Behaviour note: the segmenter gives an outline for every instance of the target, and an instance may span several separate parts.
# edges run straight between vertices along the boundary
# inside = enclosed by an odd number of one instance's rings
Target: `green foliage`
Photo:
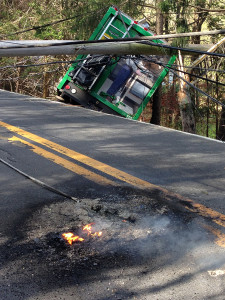
[[[165,1],[161,1],[159,5],[160,9],[163,13],[169,13],[170,9],[171,11],[172,5],[172,1],[168,0],[163,0]]]
[[[109,0],[89,0],[85,1],[77,0],[1,0],[0,19],[0,35],[6,35],[1,39],[38,39],[42,40],[53,39],[88,39],[109,7],[113,3]],[[156,8],[160,8],[164,16],[165,26],[165,32],[184,32],[209,29],[209,30],[225,28],[225,13],[209,13],[211,9],[224,9],[224,1],[218,0],[156,0],[147,1],[141,0],[137,1],[131,0],[124,1],[120,0],[114,0],[113,4],[117,6],[123,11],[137,20],[147,18],[153,32],[155,31],[154,25],[156,24]],[[69,66],[52,66],[35,68],[19,69],[6,69],[1,71],[0,78],[0,88],[5,88],[10,90],[42,97],[43,83],[43,72],[51,72],[49,86],[50,94],[55,94],[54,87],[58,82],[60,76],[64,75]],[[207,99],[199,94],[195,97],[192,95],[195,105],[198,110],[196,113],[197,133],[206,135],[207,123],[207,118],[209,115],[208,131],[210,137],[215,137],[215,117],[217,112],[214,105],[208,105]],[[179,116],[177,99],[178,85],[174,78],[174,90],[172,94],[168,85],[163,85],[163,97],[168,99],[163,108],[163,117],[166,121],[162,124],[181,130],[181,120]],[[75,17],[74,18],[61,23],[27,32],[19,35],[10,35],[10,33],[54,22],[58,20]],[[26,63],[36,63],[45,62],[49,60],[67,60],[74,59],[74,57],[49,57],[47,58],[26,58]],[[197,40],[186,38],[173,40],[172,45],[183,47],[188,43],[205,41],[206,37]],[[24,62],[25,58],[2,58],[0,61],[1,66]],[[223,100],[225,91],[220,87],[212,93],[218,100]],[[221,37],[212,36],[212,38],[208,38],[207,42],[217,42]],[[225,83],[223,75],[219,73],[218,80]],[[225,69],[224,61],[219,64],[220,69]],[[215,73],[210,75],[210,79],[215,79]],[[207,92],[207,87],[203,85],[202,89]],[[190,61],[185,60],[185,65],[189,65]],[[11,81],[10,78],[20,78]],[[205,7],[208,11],[203,11]]]

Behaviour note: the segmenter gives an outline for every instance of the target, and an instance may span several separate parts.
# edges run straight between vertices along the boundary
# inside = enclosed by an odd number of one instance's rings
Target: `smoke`
[[[145,257],[147,258],[153,254],[163,256],[169,259],[175,259],[188,253],[193,249],[205,244],[207,239],[205,229],[196,228],[196,224],[193,222],[186,224],[176,218],[164,216],[156,216],[154,217],[146,217],[140,221],[139,227],[148,232],[149,234],[144,238],[136,241],[135,250],[142,258]]]
[[[177,217],[173,216],[156,215],[154,216],[146,216],[138,220],[134,223],[127,222],[123,223],[96,220],[96,230],[101,229],[110,235],[104,237],[105,246],[98,250],[102,252],[108,251],[115,254],[116,253],[128,258],[132,261],[137,263],[150,261],[154,260],[158,267],[167,265],[179,260],[186,256],[191,254],[196,261],[198,260],[199,268],[202,268],[204,262],[199,259],[198,251],[202,254],[202,249],[207,245],[209,238],[206,231],[193,221],[185,223]],[[207,264],[207,266],[212,268],[212,264]],[[196,253],[196,257],[194,258],[194,253]]]
[[[126,259],[128,264],[139,263],[153,264],[159,268],[186,259],[197,265],[200,270],[213,270],[221,267],[225,261],[225,255],[222,249],[213,244],[213,240],[214,236],[210,233],[202,226],[204,221],[191,214],[174,211],[169,210],[165,205],[159,206],[158,203],[156,209],[150,205],[148,198],[130,197],[129,199],[117,198],[113,194],[112,201],[107,198],[105,202],[100,201],[101,199],[90,200],[83,200],[79,207],[74,207],[74,203],[67,203],[66,210],[64,203],[57,206],[57,220],[64,224],[78,235],[83,235],[82,229],[84,224],[92,223],[94,232],[103,232],[101,237],[91,237],[87,239],[80,245],[75,245],[71,248],[75,250],[78,248],[84,249],[84,255],[91,258],[93,254],[97,256],[107,257],[111,257],[113,262],[120,257],[122,261]],[[48,219],[50,229],[55,226],[55,214],[49,213],[49,210],[45,210],[44,215]],[[216,250],[219,255],[214,255]],[[213,251],[210,247],[214,246]],[[40,224],[39,218],[37,223]]]

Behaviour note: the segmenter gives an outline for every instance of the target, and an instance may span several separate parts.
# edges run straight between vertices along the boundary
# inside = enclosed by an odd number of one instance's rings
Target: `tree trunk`
[[[191,133],[196,133],[195,124],[195,120],[194,116],[192,103],[188,84],[181,79],[180,80],[180,90],[178,93],[178,100],[180,111],[182,122],[182,127],[183,131]],[[179,52],[179,63],[181,72],[184,68],[183,67],[183,62],[181,56]],[[189,81],[189,77],[180,72],[180,76],[184,78],[187,81]]]
[[[157,89],[153,95],[152,112],[152,116],[150,122],[152,124],[160,125],[161,109],[161,84],[158,89]]]
[[[163,16],[160,5],[161,5],[162,0],[156,0],[157,9],[156,10],[156,34],[161,35],[159,34],[163,34],[163,27],[164,21]]]
[[[225,141],[225,109],[223,106],[221,113],[220,123],[218,132],[217,139],[219,139]]]
[[[180,110],[181,117],[182,121],[182,127],[183,131],[191,133],[196,133],[195,126],[195,120],[193,112],[191,100],[190,95],[189,88],[186,83],[185,85],[178,93],[178,99]]]
[[[43,93],[42,97],[45,98],[47,98],[49,95],[49,73],[45,72],[44,71],[43,78]]]
[[[158,125],[160,125],[161,111],[161,102],[162,90],[162,86],[160,85],[153,95],[152,100],[153,100],[152,109],[152,116],[150,122],[150,123]],[[156,0],[156,7],[157,5],[156,14],[156,34],[160,35],[163,34],[163,15],[160,6],[162,0]]]

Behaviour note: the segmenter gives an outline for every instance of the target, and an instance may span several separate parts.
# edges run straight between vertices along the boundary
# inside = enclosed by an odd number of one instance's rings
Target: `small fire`
[[[93,223],[89,223],[91,224],[88,224],[83,227],[83,231],[87,231],[87,234],[93,236],[100,236],[98,237],[102,236],[102,232],[101,231],[99,232],[91,232],[93,231],[92,226],[93,225],[95,224]]]
[[[73,242],[77,242],[80,241],[80,242],[84,241],[84,238],[78,237],[80,236],[75,236],[73,233],[69,232],[70,233],[66,233],[62,234],[62,237],[66,240],[67,240],[70,245],[72,245]]]
[[[67,233],[63,233],[62,236],[71,246],[74,242],[83,242],[85,240],[84,238],[73,234],[74,233],[69,232]],[[97,235],[98,237],[102,236],[102,232],[101,231],[97,232],[94,232],[92,226],[95,223],[91,223],[86,225],[82,227],[82,229],[84,233],[88,236],[96,237]]]

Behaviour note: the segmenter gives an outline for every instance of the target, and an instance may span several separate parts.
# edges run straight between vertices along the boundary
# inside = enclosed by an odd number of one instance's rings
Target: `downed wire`
[[[77,199],[63,192],[58,190],[35,178],[23,172],[17,168],[8,163],[4,160],[0,158],[0,162],[4,164],[20,174],[29,179],[35,183],[51,191],[64,197],[72,200],[77,202]]]

